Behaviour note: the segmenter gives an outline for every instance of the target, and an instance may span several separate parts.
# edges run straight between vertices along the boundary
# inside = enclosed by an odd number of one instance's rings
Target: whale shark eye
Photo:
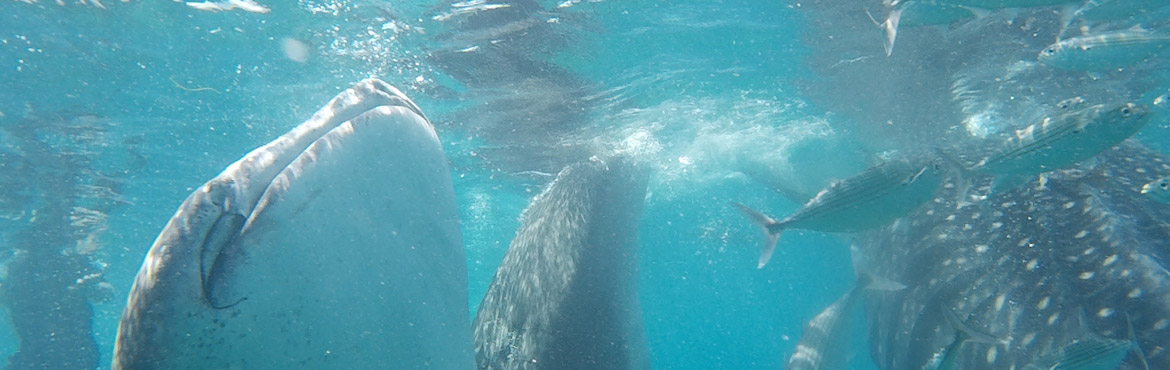
[[[1162,179],[1164,180],[1160,181],[1159,186],[1160,187],[1164,190],[1170,188],[1170,179]]]
[[[1132,114],[1132,110],[1127,106],[1126,107],[1122,107],[1121,110],[1122,115],[1127,117],[1131,115]]]

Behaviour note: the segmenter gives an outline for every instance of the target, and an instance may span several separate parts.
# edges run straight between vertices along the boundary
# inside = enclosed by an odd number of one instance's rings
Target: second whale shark
[[[954,195],[941,192],[935,200],[889,226],[870,231],[858,237],[859,251],[874,272],[908,285],[897,294],[869,295],[867,302],[872,357],[881,369],[921,369],[954,343],[953,327],[942,313],[951,310],[969,325],[1005,339],[998,343],[968,343],[949,355],[960,369],[1019,369],[1080,361],[1067,357],[1069,353],[1087,354],[1104,363],[1116,359],[1113,369],[1170,369],[1170,271],[1166,268],[1170,257],[1170,209],[1140,194],[1142,186],[1170,172],[1170,160],[1133,142],[1100,153],[1095,163],[1049,173],[1047,183],[1016,187],[989,197],[978,206],[955,207]],[[957,187],[942,187],[953,193]]]

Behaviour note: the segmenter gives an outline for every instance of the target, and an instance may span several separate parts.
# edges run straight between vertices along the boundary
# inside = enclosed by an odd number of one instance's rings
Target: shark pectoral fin
[[[971,328],[960,320],[952,310],[943,308],[943,312],[949,324],[955,328],[961,337],[961,341],[968,342],[975,342],[994,345],[999,344],[1005,344],[1008,342],[1006,339],[997,337],[988,333],[981,332]]]
[[[200,255],[201,284],[204,297],[209,305],[217,309],[228,308],[240,302],[245,298],[233,299],[229,297],[230,292],[227,291],[225,278],[230,270],[229,259],[237,253],[233,245],[246,220],[244,216],[237,213],[225,213],[218,218],[205,236]]]
[[[875,275],[867,271],[862,271],[857,274],[856,285],[856,289],[864,290],[893,292],[905,289],[906,285],[885,277]]]
[[[757,268],[762,269],[769,261],[773,253],[779,237],[783,229],[782,225],[770,217],[760,212],[738,202],[732,202],[740,211],[756,224],[763,229],[766,237],[766,241],[762,246]]]

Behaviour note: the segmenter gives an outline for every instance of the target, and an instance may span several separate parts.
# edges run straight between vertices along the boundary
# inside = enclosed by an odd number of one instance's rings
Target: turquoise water
[[[474,313],[519,223],[519,214],[562,165],[586,159],[592,147],[636,155],[654,169],[640,235],[639,292],[654,369],[742,369],[783,367],[808,321],[853,285],[850,236],[798,230],[786,232],[769,266],[756,270],[759,230],[727,204],[733,200],[785,215],[804,202],[780,194],[811,196],[831,179],[845,177],[914,142],[925,147],[956,145],[970,132],[1006,131],[1008,127],[976,127],[961,100],[937,94],[955,83],[924,76],[982,75],[972,61],[1021,56],[982,45],[962,45],[949,56],[931,37],[964,37],[962,28],[905,32],[893,56],[862,69],[844,70],[853,64],[884,57],[881,33],[857,10],[841,11],[828,2],[640,1],[542,2],[526,34],[481,33],[444,14],[458,7],[427,2],[389,3],[337,0],[266,3],[269,13],[199,11],[182,3],[141,1],[0,3],[0,261],[39,258],[32,270],[92,306],[91,317],[55,317],[0,309],[0,359],[14,354],[19,345],[13,320],[75,320],[97,343],[92,352],[63,349],[58,354],[108,368],[119,316],[146,251],[185,196],[236,159],[299,124],[340,91],[363,78],[377,77],[405,91],[434,122],[452,167],[469,267],[469,310]],[[500,60],[442,60],[432,56],[473,46],[500,48],[555,69],[529,70],[527,83],[517,85]],[[1107,86],[1111,94],[1127,97],[1164,93],[1167,69],[1147,66],[1140,78],[1122,74],[1103,77],[1147,81]],[[874,369],[863,329],[857,329],[847,354],[853,369]],[[1167,120],[1160,118],[1137,136],[1152,147],[1166,149]],[[1032,92],[1036,102],[1051,103],[1069,94]],[[15,272],[7,269],[3,287],[9,288]],[[285,45],[308,50],[303,59]],[[980,99],[1000,99],[984,88]]]

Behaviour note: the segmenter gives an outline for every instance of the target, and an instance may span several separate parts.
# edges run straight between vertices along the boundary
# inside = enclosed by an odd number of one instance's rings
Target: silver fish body
[[[1087,0],[1083,6],[1075,11],[1074,17],[1085,20],[1092,21],[1109,21],[1126,19],[1144,14],[1151,13],[1170,4],[1163,0]]]
[[[854,287],[847,292],[806,324],[796,348],[786,366],[786,370],[811,370],[842,369],[846,367],[850,338],[849,334],[852,324],[854,313],[861,296],[860,291],[863,287]]]
[[[1159,34],[1139,29],[1129,30],[1077,37],[1059,41],[1043,49],[1038,56],[1038,61],[1046,65],[1063,69],[1082,71],[1102,71],[1135,66],[1145,60],[1155,57],[1170,46],[1170,35]]]
[[[806,229],[830,232],[855,232],[886,224],[904,215],[931,198],[942,178],[932,162],[918,162],[906,160],[896,160],[873,167],[857,175],[834,183],[822,191],[799,210],[779,222],[777,227]]]
[[[987,9],[998,9],[1021,8],[1049,6],[1053,6],[1077,3],[1082,2],[1079,0],[940,0],[937,2]]]
[[[758,267],[762,268],[769,260],[777,239],[782,231],[788,229],[802,229],[829,232],[856,232],[883,225],[903,216],[931,198],[943,178],[934,161],[904,160],[894,160],[868,169],[852,177],[835,182],[823,190],[800,209],[782,220],[777,220],[741,204],[734,204],[764,230],[768,238],[762,249]]]
[[[1126,356],[1134,347],[1134,342],[1127,340],[1119,340],[1104,338],[1090,338],[1072,342],[1062,347],[1050,356],[1046,356],[1035,363],[1025,366],[1024,370],[1062,369],[1073,370],[1116,370]]]
[[[799,341],[785,368],[789,370],[820,370],[845,369],[853,351],[850,345],[858,321],[855,317],[865,291],[884,292],[893,292],[901,290],[906,287],[897,282],[880,277],[876,277],[862,271],[857,278],[855,285],[806,324]]]
[[[1100,104],[1072,110],[1053,117],[1046,117],[1039,122],[1019,130],[997,151],[984,159],[974,167],[973,171],[995,175],[1020,176],[1031,176],[1069,166],[1090,158],[1120,143],[1134,134],[1148,123],[1150,117],[1148,109],[1144,106],[1130,103],[1108,105]]]

